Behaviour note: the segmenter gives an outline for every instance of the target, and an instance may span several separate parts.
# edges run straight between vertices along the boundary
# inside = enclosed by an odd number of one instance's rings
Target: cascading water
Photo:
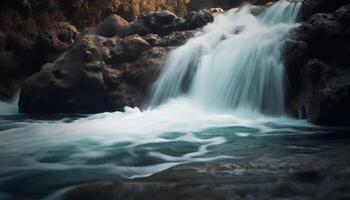
[[[312,134],[323,133],[327,131],[311,125],[301,120],[295,120],[281,116],[284,110],[284,76],[280,45],[291,28],[296,26],[295,21],[301,3],[279,1],[257,16],[250,14],[248,6],[230,11],[224,15],[217,15],[213,23],[204,28],[203,32],[169,55],[163,72],[155,84],[150,104],[154,108],[143,110],[126,107],[125,112],[103,113],[88,116],[56,115],[39,116],[23,115],[1,115],[5,108],[12,112],[16,110],[16,106],[0,105],[0,200],[3,193],[33,194],[34,198],[39,194],[48,195],[48,199],[57,199],[53,190],[59,189],[58,196],[78,184],[124,178],[146,177],[178,165],[200,162],[212,162],[220,159],[225,173],[218,173],[218,175],[227,174],[237,173],[237,178],[245,170],[253,170],[254,174],[275,169],[276,158],[287,158],[294,167],[298,162],[298,158],[303,161],[307,158],[312,162],[320,160],[315,154],[325,148],[323,153],[332,152],[327,144],[323,147],[318,138],[316,142],[307,137]],[[285,160],[277,160],[284,165],[277,169],[295,173],[294,168],[284,166]],[[174,174],[183,174],[191,176],[184,171],[177,173],[175,168]],[[256,157],[259,162],[253,166]],[[268,177],[264,175],[263,184]],[[246,112],[254,116],[245,116]],[[267,165],[261,165],[260,159]],[[277,170],[279,178],[282,172]],[[249,194],[252,192],[249,184]],[[275,115],[270,117],[264,114]],[[197,170],[202,168],[192,167]]]
[[[9,102],[4,102],[0,101],[0,115],[2,115],[17,114],[18,112],[18,104],[19,96],[19,92],[17,92],[14,98]]]
[[[296,25],[295,23],[301,3],[297,2],[279,1],[257,16],[251,15],[249,5],[237,10],[231,10],[227,14],[217,16],[212,24],[208,25],[199,36],[190,40],[183,46],[172,52],[166,62],[165,69],[155,84],[154,91],[151,101],[151,106],[156,106],[171,98],[184,96],[194,102],[202,105],[208,110],[222,111],[235,110],[272,115],[282,115],[284,111],[284,70],[280,46],[290,29]]]

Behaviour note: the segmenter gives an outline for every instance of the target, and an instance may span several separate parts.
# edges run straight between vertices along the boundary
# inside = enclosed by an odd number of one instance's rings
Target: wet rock
[[[216,14],[223,14],[225,11],[221,8],[209,8],[208,10],[211,14],[215,15]]]
[[[285,63],[287,75],[291,88],[289,92],[288,100],[287,104],[294,115],[300,110],[304,110],[305,116],[311,122],[316,124],[341,126],[350,125],[350,122],[346,116],[350,106],[345,103],[349,100],[350,93],[348,92],[350,76],[349,69],[350,63],[349,59],[350,51],[349,45],[350,41],[347,30],[349,9],[345,6],[332,13],[317,13],[312,15],[300,26],[291,31],[291,39],[286,41],[284,47]]]
[[[107,18],[96,27],[95,34],[105,37],[111,37],[119,35],[120,36],[126,35],[128,31],[129,25],[129,23],[121,17],[117,15],[113,14]]]
[[[200,28],[204,26],[209,23],[214,21],[214,18],[212,14],[208,10],[204,9],[204,10],[197,11],[193,11],[189,13],[185,16],[185,21],[184,25],[185,29],[193,29]]]
[[[195,36],[195,32],[196,34],[199,30],[198,29],[196,30],[178,31],[175,32],[169,35],[165,36],[163,36],[159,42],[158,41],[157,45],[162,46],[178,46],[182,45],[189,39]]]

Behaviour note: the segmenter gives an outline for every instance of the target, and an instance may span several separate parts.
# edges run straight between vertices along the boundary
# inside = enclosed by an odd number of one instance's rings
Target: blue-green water
[[[58,190],[90,182],[106,180],[134,179],[140,177],[147,177],[180,165],[200,163],[225,162],[237,165],[233,173],[239,173],[245,170],[280,171],[299,171],[302,162],[317,159],[321,162],[328,163],[326,159],[322,161],[322,155],[339,152],[340,157],[346,157],[348,151],[342,147],[350,140],[345,129],[335,129],[313,126],[304,121],[286,118],[268,118],[261,116],[253,119],[226,113],[205,113],[194,106],[184,102],[180,105],[174,102],[157,109],[141,112],[137,109],[128,108],[126,113],[106,113],[88,116],[51,115],[38,117],[23,115],[6,115],[0,117],[0,193],[8,195],[8,199],[14,199],[11,195],[24,197],[31,196],[48,196]],[[246,166],[241,164],[259,160],[258,165]]]

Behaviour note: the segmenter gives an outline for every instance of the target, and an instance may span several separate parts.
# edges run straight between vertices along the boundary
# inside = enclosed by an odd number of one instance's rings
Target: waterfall
[[[196,103],[204,106],[207,110],[224,111],[245,111],[276,116],[282,115],[284,111],[284,69],[280,45],[287,36],[289,30],[297,25],[295,22],[301,6],[300,2],[279,1],[256,16],[250,13],[250,5],[237,9],[230,10],[226,14],[216,16],[214,22],[206,26],[200,34],[172,52],[167,59],[162,73],[154,85],[150,106],[157,106],[170,99],[181,97],[185,97]]]
[[[16,94],[10,102],[4,102],[0,101],[0,116],[3,115],[16,114],[18,113],[18,109],[19,93],[21,92],[17,92]]]

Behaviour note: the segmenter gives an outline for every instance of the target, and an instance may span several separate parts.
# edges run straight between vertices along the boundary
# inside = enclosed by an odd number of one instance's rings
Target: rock
[[[346,126],[350,125],[350,121],[346,115],[350,109],[348,103],[350,96],[349,90],[350,76],[350,49],[349,47],[350,41],[347,30],[349,9],[345,6],[332,13],[316,13],[311,16],[300,26],[291,31],[290,39],[284,42],[284,55],[286,71],[291,88],[288,95],[288,108],[295,117],[300,110],[303,116],[313,123],[322,125],[341,126]]]
[[[53,24],[46,28],[43,28],[40,32],[36,39],[36,45],[39,53],[41,51],[48,61],[52,61],[57,58],[57,56],[65,51],[69,48],[70,48],[77,38],[79,34],[79,33],[76,27],[66,22],[58,22]]]
[[[331,13],[337,10],[340,6],[345,5],[350,3],[349,0],[335,0],[331,1],[327,0],[304,0],[302,4],[300,19],[303,21],[307,20],[309,17],[317,13]]]
[[[0,51],[1,51],[5,50],[6,44],[7,39],[5,34],[4,33],[0,31]]]
[[[179,26],[183,23],[182,19],[177,17],[176,15],[169,11],[163,10],[159,11],[150,13],[145,15],[139,20],[135,22],[131,25],[132,33],[143,35],[154,33],[160,35],[166,35],[178,29]]]
[[[307,82],[309,94],[307,100],[306,105],[308,112],[307,117],[310,122],[317,124],[323,125],[342,126],[346,126],[350,124],[350,120],[346,117],[350,111],[350,107],[348,103],[350,99],[350,75],[349,71],[341,72],[335,70],[326,64],[316,59],[309,61],[305,67],[304,71],[306,77],[304,78]]]
[[[141,53],[151,48],[151,45],[145,40],[138,35],[131,35],[122,40],[121,39],[120,45],[118,45],[111,50],[111,54],[113,61],[118,63],[130,61],[134,61],[138,58]]]
[[[38,56],[36,51],[34,42],[23,38],[13,33],[9,33],[3,36],[4,39],[3,42],[4,47],[0,52],[0,99],[5,100],[11,99],[16,93],[19,89],[20,85],[24,78],[39,70],[41,68],[37,64],[37,60]]]
[[[185,19],[178,17],[169,11],[161,10],[163,11],[152,12],[144,16],[139,20],[131,24],[131,33],[138,34],[143,36],[151,34],[156,34],[162,36],[168,35],[176,31],[194,30],[195,29],[201,28],[214,20],[213,16],[208,10],[194,11],[190,12],[189,14],[185,16]]]
[[[141,106],[144,101],[149,88],[157,76],[164,56],[172,49],[168,47],[157,47],[150,49],[150,44],[139,36],[135,35],[124,38],[106,38],[94,35],[85,35],[78,39],[71,49],[67,51],[61,59],[44,66],[41,72],[35,74],[26,80],[22,87],[19,104],[20,112],[27,113],[96,113],[109,111],[122,110],[124,106]],[[118,55],[120,57],[116,59],[115,49],[122,49]]]
[[[16,80],[20,78],[20,66],[18,60],[18,59],[12,52],[6,51],[1,51],[0,54],[0,100],[3,101],[7,101],[11,99],[19,89],[19,84]]]
[[[127,34],[129,26],[129,23],[121,17],[115,14],[113,14],[107,18],[96,27],[95,34],[105,37],[122,36]]]
[[[198,28],[197,30],[178,31],[171,33],[173,34],[167,35],[162,37],[160,41],[158,41],[157,45],[160,46],[178,46],[182,45],[189,39],[195,36],[195,32],[196,34],[198,32]]]
[[[222,8],[209,8],[208,11],[213,15],[217,14],[221,14],[225,12]]]
[[[161,38],[159,35],[155,34],[149,34],[144,36],[143,35],[144,40],[145,40],[150,44],[153,46],[157,46],[160,42]]]
[[[186,15],[185,17],[185,21],[184,25],[185,29],[193,29],[200,28],[204,26],[209,23],[214,21],[214,17],[213,16],[208,10],[204,9],[204,10],[197,11],[193,11]]]
[[[298,41],[290,39],[286,39],[282,44],[283,54],[284,61],[287,81],[287,99],[290,99],[297,94],[300,89],[301,86],[299,80],[300,80],[299,76],[301,68],[303,67],[309,58],[309,52],[308,45],[303,41]],[[298,110],[294,106],[292,110]],[[289,110],[290,113],[293,113],[293,111]],[[288,105],[291,102],[287,102]]]

